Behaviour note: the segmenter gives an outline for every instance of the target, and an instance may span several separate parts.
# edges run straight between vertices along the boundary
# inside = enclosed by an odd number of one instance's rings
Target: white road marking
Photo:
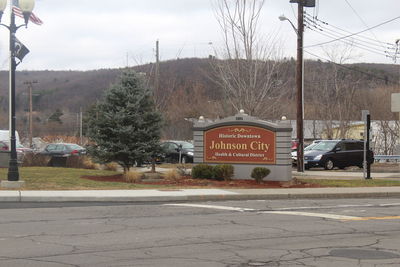
[[[163,204],[166,206],[176,206],[189,207],[204,208],[221,210],[240,211],[240,212],[247,211],[258,211],[254,209],[235,207],[221,206],[213,205],[209,205],[191,204]]]
[[[256,211],[260,214],[276,214],[289,215],[308,216],[324,218],[340,220],[353,220],[361,218],[359,217],[349,216],[337,215],[333,214],[311,213],[305,212],[283,211],[262,211],[254,209],[236,207],[223,206],[211,205],[189,204],[164,204],[167,206],[174,206],[189,207],[202,208],[213,209],[222,210],[237,211],[241,212],[248,211]]]
[[[341,215],[325,213],[303,212],[293,210],[306,209],[320,209],[337,208],[360,207],[381,207],[396,206],[400,206],[400,203],[376,204],[345,205],[329,206],[305,207],[299,207],[283,208],[271,210],[263,210],[247,208],[225,206],[213,205],[192,204],[186,203],[177,203],[175,204],[164,204],[164,206],[192,207],[197,208],[202,208],[211,209],[232,211],[243,212],[249,211],[256,212],[259,214],[273,214],[290,215],[301,216],[316,217],[330,219],[346,221],[380,220],[383,219],[400,219],[400,216],[371,217],[362,217]]]
[[[280,208],[273,209],[276,210],[284,211],[287,210],[299,210],[316,209],[325,209],[342,208],[346,208],[353,207],[351,208],[358,207],[369,207],[374,206],[371,204],[364,204],[360,205],[344,205],[326,206],[316,206],[296,207]]]
[[[390,203],[388,204],[381,204],[378,206],[400,206],[400,203]]]
[[[331,219],[340,220],[357,220],[362,218],[360,217],[350,216],[338,215],[334,214],[316,213],[303,212],[285,211],[266,211],[264,212],[259,212],[261,213],[268,214],[272,214],[291,215],[304,216],[315,217]]]

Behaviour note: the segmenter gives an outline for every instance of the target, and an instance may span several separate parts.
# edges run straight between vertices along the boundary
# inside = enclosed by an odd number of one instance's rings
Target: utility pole
[[[398,54],[400,57],[400,39],[398,39],[395,41],[396,47],[394,58],[394,63],[396,63],[397,58]],[[400,69],[399,67],[399,72],[398,87],[400,87]]]
[[[298,22],[297,47],[297,55],[296,70],[297,104],[297,138],[298,142],[297,151],[297,161],[298,159],[297,168],[298,172],[304,172],[304,126],[303,122],[304,118],[303,109],[303,51],[303,42],[304,22],[303,5],[299,1],[298,6]]]
[[[366,116],[367,130],[366,137],[367,139],[366,144],[367,162],[366,161],[367,166],[366,170],[367,174],[366,175],[366,179],[372,179],[371,176],[371,165],[370,158],[371,160],[370,147],[370,141],[371,135],[370,137],[371,127],[371,121],[370,114],[367,114]]]
[[[80,125],[79,129],[80,133],[80,145],[84,144],[83,143],[83,116],[82,107],[80,107],[80,122],[79,120]]]
[[[160,62],[159,45],[159,40],[157,40],[156,43],[156,62],[155,79],[155,92],[157,92],[159,88],[160,74]]]
[[[35,80],[31,81],[25,81],[24,84],[28,85],[29,95],[29,134],[29,147],[32,148],[33,140],[33,120],[32,116],[33,112],[32,93],[33,84],[35,84],[39,82]]]
[[[298,15],[297,38],[297,50],[296,73],[296,83],[297,101],[296,99],[297,107],[296,127],[297,135],[297,140],[298,144],[297,149],[297,172],[304,172],[304,90],[304,77],[303,68],[304,64],[303,53],[303,45],[304,23],[304,7],[315,7],[315,0],[290,0],[290,3],[298,3]]]

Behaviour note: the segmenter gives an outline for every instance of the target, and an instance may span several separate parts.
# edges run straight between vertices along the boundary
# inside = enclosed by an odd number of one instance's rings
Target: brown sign
[[[276,137],[275,133],[264,128],[249,126],[225,126],[221,127],[215,128],[204,132],[204,162],[213,163],[240,163],[275,164],[276,160],[275,155],[275,143]]]

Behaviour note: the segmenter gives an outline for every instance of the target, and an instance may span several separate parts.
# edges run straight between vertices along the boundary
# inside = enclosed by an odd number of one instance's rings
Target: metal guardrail
[[[374,158],[375,162],[400,162],[400,155],[374,155]]]

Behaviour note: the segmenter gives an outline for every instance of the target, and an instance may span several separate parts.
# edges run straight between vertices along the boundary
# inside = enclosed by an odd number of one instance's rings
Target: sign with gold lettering
[[[252,126],[236,126],[224,126],[211,129],[204,132],[204,162],[209,163],[233,163],[264,164],[275,164],[276,160],[275,153],[275,146],[276,136],[275,132],[263,128]]]

